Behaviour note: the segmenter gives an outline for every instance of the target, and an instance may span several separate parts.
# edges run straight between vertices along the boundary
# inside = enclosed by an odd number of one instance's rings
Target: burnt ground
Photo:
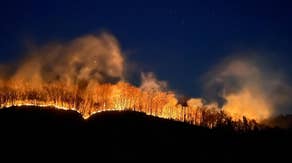
[[[230,161],[234,162],[245,161],[253,161],[257,160],[262,162],[266,160],[276,159],[277,162],[282,160],[291,158],[292,133],[291,129],[268,128],[261,130],[244,133],[235,132],[229,128],[221,128],[211,129],[190,125],[185,123],[162,119],[135,112],[106,112],[94,115],[89,120],[83,120],[81,116],[75,112],[50,109],[43,109],[35,107],[27,107],[22,109],[16,108],[0,109],[0,130],[1,158],[18,159],[32,158],[37,159],[40,155],[42,161],[49,159],[57,161],[57,157],[73,160],[82,159],[83,161],[92,159],[96,161],[100,159],[113,160],[132,160],[143,161],[147,160],[153,162],[157,159],[161,160],[197,162],[208,161],[222,162]]]

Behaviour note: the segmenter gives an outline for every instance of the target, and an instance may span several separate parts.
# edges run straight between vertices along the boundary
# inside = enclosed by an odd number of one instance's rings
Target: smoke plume
[[[278,73],[258,63],[261,63],[255,58],[250,59],[242,57],[234,57],[224,61],[206,75],[204,88],[206,91],[206,96],[209,101],[216,101],[224,110],[232,115],[232,117],[240,117],[244,116],[255,119],[259,121],[266,119],[270,117],[286,111],[284,108],[292,105],[288,99],[291,95],[292,89]]]
[[[148,91],[162,91],[166,90],[167,86],[167,82],[163,81],[160,81],[158,80],[153,72],[145,73],[142,72],[141,75],[141,87],[140,85],[141,90]]]
[[[30,83],[30,85],[38,87],[42,83],[62,82],[68,85],[93,82],[101,83],[108,82],[115,82],[121,80],[124,74],[124,58],[119,47],[117,40],[112,36],[106,33],[104,33],[98,36],[92,35],[87,35],[76,39],[68,43],[56,43],[37,48],[31,51],[17,69],[15,73],[8,77],[13,81],[21,81]]]

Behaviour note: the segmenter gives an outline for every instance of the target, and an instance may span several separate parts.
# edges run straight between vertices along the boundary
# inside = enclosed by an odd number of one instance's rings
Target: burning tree
[[[10,83],[3,84],[0,90],[0,98],[1,108],[5,107],[26,105],[45,106],[49,106],[67,110],[74,110],[80,112],[84,118],[88,118],[91,115],[103,111],[107,111],[120,110],[118,111],[129,110],[143,112],[149,115],[186,122],[187,123],[213,128],[219,126],[228,126],[232,125],[234,129],[245,131],[256,128],[257,124],[254,120],[250,120],[245,117],[241,120],[233,120],[228,114],[214,106],[197,105],[179,104],[175,96],[172,92],[155,91],[143,90],[124,82],[119,82],[116,84],[111,84],[107,83],[103,84],[95,84],[88,86],[83,90],[81,86],[69,87],[61,83],[57,83],[45,84],[41,87],[37,88],[30,87],[29,84],[19,84],[16,86]]]

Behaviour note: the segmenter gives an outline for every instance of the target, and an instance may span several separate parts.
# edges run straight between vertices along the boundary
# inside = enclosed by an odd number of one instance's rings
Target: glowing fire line
[[[88,90],[83,90],[68,88],[61,85],[46,85],[40,88],[36,89],[28,87],[17,87],[10,85],[2,88],[0,92],[0,108],[7,108],[15,106],[19,107],[24,106],[35,106],[43,108],[54,108],[64,110],[70,110],[78,112],[86,120],[91,116],[102,112],[115,111],[131,111],[142,112],[148,115],[171,120],[186,122],[195,125],[200,125],[212,128],[221,124],[227,124],[227,122],[232,120],[234,122],[238,121],[238,119],[234,119],[228,114],[222,110],[219,109],[217,105],[203,105],[200,99],[192,99],[188,101],[188,105],[186,106],[179,104],[174,94],[170,92],[154,91],[144,91],[136,87],[124,82],[119,82],[116,84],[100,84],[93,86]]]

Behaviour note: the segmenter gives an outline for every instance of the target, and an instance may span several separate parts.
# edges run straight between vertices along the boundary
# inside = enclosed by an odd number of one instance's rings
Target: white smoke
[[[140,88],[144,91],[162,91],[166,89],[167,87],[167,82],[163,81],[161,81],[157,80],[157,79],[154,73],[150,72],[151,73],[141,73],[141,84]]]
[[[124,58],[122,54],[117,41],[113,36],[106,33],[103,33],[97,36],[93,35],[87,35],[76,39],[67,43],[59,43],[51,44],[41,47],[35,49],[25,58],[23,63],[18,67],[16,73],[11,76],[10,78],[15,81],[24,80],[31,83],[33,85],[39,84],[37,83],[62,81],[64,83],[71,84],[75,84],[83,81],[88,82],[92,81],[100,83],[105,82],[112,82],[122,80],[124,73]]]

